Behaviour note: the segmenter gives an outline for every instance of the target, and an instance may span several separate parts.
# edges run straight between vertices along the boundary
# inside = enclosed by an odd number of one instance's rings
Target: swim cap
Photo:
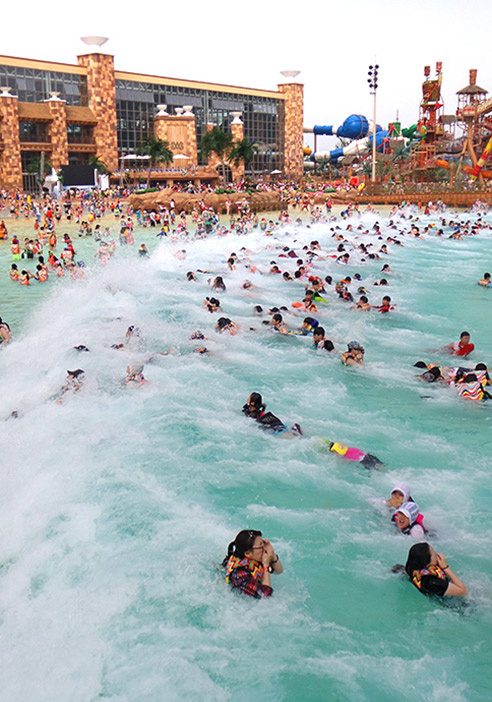
[[[419,507],[417,503],[413,502],[405,502],[395,511],[395,515],[399,513],[399,512],[405,515],[410,521],[410,525],[414,524],[418,516],[419,512]]]
[[[396,483],[392,489],[392,493],[396,491],[402,494],[403,496],[403,501],[404,503],[408,501],[410,496],[410,488],[407,483],[402,482],[398,482],[400,483]]]

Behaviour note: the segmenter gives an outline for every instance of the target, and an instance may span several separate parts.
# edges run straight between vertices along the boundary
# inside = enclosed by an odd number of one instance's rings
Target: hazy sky
[[[436,60],[443,61],[443,90],[446,114],[456,111],[456,91],[468,84],[469,68],[478,68],[478,84],[492,92],[491,28],[492,18],[489,0],[415,0],[403,2],[399,0],[346,0],[334,3],[284,0],[253,0],[243,3],[220,0],[213,1],[117,3],[89,0],[81,3],[56,1],[41,5],[30,0],[18,4],[9,2],[2,7],[2,54],[74,63],[77,54],[86,51],[79,37],[86,35],[102,35],[110,37],[103,50],[114,55],[117,69],[175,77],[270,89],[283,79],[279,72],[286,69],[302,70],[297,80],[305,84],[305,124],[338,124],[353,112],[372,117],[372,102],[367,83],[367,67],[376,61],[380,66],[377,121],[384,125],[395,118],[398,109],[403,126],[408,126],[417,120],[424,65],[429,65],[434,76]]]

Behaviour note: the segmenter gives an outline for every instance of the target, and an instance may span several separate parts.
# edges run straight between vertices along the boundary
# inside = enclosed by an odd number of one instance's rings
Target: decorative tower
[[[97,124],[94,129],[94,138],[96,145],[96,155],[104,161],[111,170],[116,170],[118,165],[117,123],[116,106],[116,94],[114,70],[114,56],[100,53],[100,47],[107,41],[106,37],[82,37],[82,41],[95,49],[95,51],[87,54],[78,56],[78,64],[86,69],[89,106],[97,119]]]
[[[3,187],[11,189],[22,189],[23,185],[21,159],[18,113],[18,97],[10,94],[10,87],[2,87],[0,95],[0,140],[4,149],[0,162],[0,182]]]
[[[294,178],[300,178],[303,174],[303,92],[304,85],[299,83],[291,82],[278,85],[278,91],[285,96],[282,112],[281,125],[281,135],[283,140],[284,156],[284,162],[283,167],[284,175]],[[282,75],[286,78],[296,78],[300,71],[281,71]]]

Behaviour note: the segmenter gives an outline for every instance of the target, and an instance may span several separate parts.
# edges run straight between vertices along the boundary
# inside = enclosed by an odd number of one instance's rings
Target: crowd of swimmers
[[[261,305],[255,305],[253,315],[273,332],[288,336],[311,336],[314,350],[324,353],[338,354],[336,346],[344,342],[328,338],[320,320],[327,305],[337,299],[356,312],[374,312],[385,315],[396,309],[391,296],[384,294],[377,305],[370,302],[370,289],[389,286],[392,270],[388,263],[383,264],[380,278],[365,284],[361,274],[321,277],[312,270],[328,260],[346,269],[348,265],[362,266],[366,263],[387,257],[390,253],[389,246],[403,246],[403,237],[425,238],[430,235],[442,236],[442,229],[435,229],[431,223],[423,227],[414,219],[407,233],[395,224],[397,216],[404,221],[407,216],[405,208],[394,210],[388,226],[391,232],[384,243],[380,225],[376,222],[371,229],[350,224],[343,231],[328,208],[312,207],[311,222],[327,222],[336,245],[335,251],[323,251],[319,241],[314,239],[300,251],[286,245],[277,247],[277,255],[266,270],[260,271],[252,259],[253,252],[244,247],[226,258],[226,274],[243,267],[247,275],[258,273],[281,277],[290,284],[297,285],[287,306],[271,307],[266,314]],[[253,597],[271,596],[271,574],[281,574],[283,568],[272,544],[258,530],[242,530],[230,544],[223,564],[226,570],[226,581],[235,589]],[[423,542],[411,547],[404,570],[417,588],[425,594],[448,595],[467,595],[467,589],[453,572],[442,554],[436,553],[430,544]],[[459,388],[457,393],[468,399],[486,399],[488,393],[485,388],[490,382],[485,364],[476,364],[474,368],[451,368],[420,362],[417,366],[422,369],[421,379],[430,382],[440,381]],[[56,236],[52,222],[48,222],[36,240],[25,240],[23,252],[17,237],[12,238],[12,253],[14,260],[39,258],[35,276],[41,282],[47,279],[48,269],[41,252],[46,238],[50,248],[49,267],[73,268],[76,253],[70,237],[65,235],[61,262],[54,257]],[[418,505],[412,498],[406,484],[396,484],[385,504],[391,511],[391,521],[397,531],[414,539],[430,538]],[[265,430],[279,436],[294,438],[303,436],[303,431],[297,422],[290,427],[268,410],[260,393],[252,392],[244,405],[243,412]],[[221,270],[221,274],[207,280],[213,293],[205,296],[203,304],[208,313],[217,316],[212,325],[218,333],[236,335],[241,331],[240,325],[227,316],[220,298],[228,289]],[[180,230],[172,232],[185,240],[189,233],[187,216],[166,209],[155,216],[137,214],[138,223],[160,226],[159,236],[169,236],[173,223]],[[234,220],[232,230],[242,233],[258,228],[268,236],[293,222],[288,215],[282,215],[277,223],[260,218],[245,207]],[[357,462],[367,469],[380,469],[383,463],[371,453],[330,440],[324,440],[325,449],[343,459]],[[197,227],[197,238],[210,233],[224,234],[224,228],[213,213],[203,211],[192,218]],[[475,234],[489,226],[480,218],[474,222],[446,221],[443,215],[440,225],[453,228],[453,239]],[[366,348],[358,340],[350,340],[339,359],[346,366],[364,366]],[[80,368],[67,372],[67,379],[55,399],[60,404],[68,394],[78,394],[83,387],[85,372]],[[147,385],[142,361],[129,359],[123,383],[129,387]],[[468,332],[463,332],[459,341],[444,347],[443,353],[466,357],[473,349]],[[119,205],[114,214],[121,219],[120,244],[133,243],[131,212],[124,213]],[[124,342],[112,346],[118,350],[130,350],[139,340],[138,328],[128,327]],[[104,264],[110,256],[111,243],[104,241],[104,234],[98,227],[96,238],[99,244],[97,256]],[[288,313],[304,315],[298,328],[290,328],[284,317]],[[348,236],[374,234],[379,242],[353,243]],[[8,326],[0,321],[0,344],[9,343],[12,335]],[[209,271],[196,270],[185,274],[188,281],[199,282],[198,274],[210,275]],[[11,269],[11,280],[19,280],[27,271],[19,271],[15,262]],[[253,291],[254,285],[248,277],[242,284],[243,291]],[[485,273],[478,285],[490,287],[490,274]],[[186,250],[180,249],[175,258],[186,259]],[[138,252],[142,256],[148,255],[144,244]],[[199,331],[193,339],[201,341],[204,337]],[[84,236],[91,235],[88,227],[83,227]],[[207,353],[206,347],[199,347],[199,353]],[[52,213],[48,220],[60,220]],[[474,389],[473,383],[478,383],[480,390]],[[77,350],[89,350],[81,346]]]

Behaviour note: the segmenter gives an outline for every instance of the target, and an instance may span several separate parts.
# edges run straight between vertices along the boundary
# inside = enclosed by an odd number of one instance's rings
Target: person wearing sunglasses
[[[271,585],[271,573],[279,574],[283,572],[283,567],[278,556],[269,540],[262,537],[262,532],[255,530],[243,530],[238,533],[234,541],[229,544],[227,554],[221,565],[226,569],[226,581],[234,589],[244,594],[258,599],[271,596],[273,592]]]

